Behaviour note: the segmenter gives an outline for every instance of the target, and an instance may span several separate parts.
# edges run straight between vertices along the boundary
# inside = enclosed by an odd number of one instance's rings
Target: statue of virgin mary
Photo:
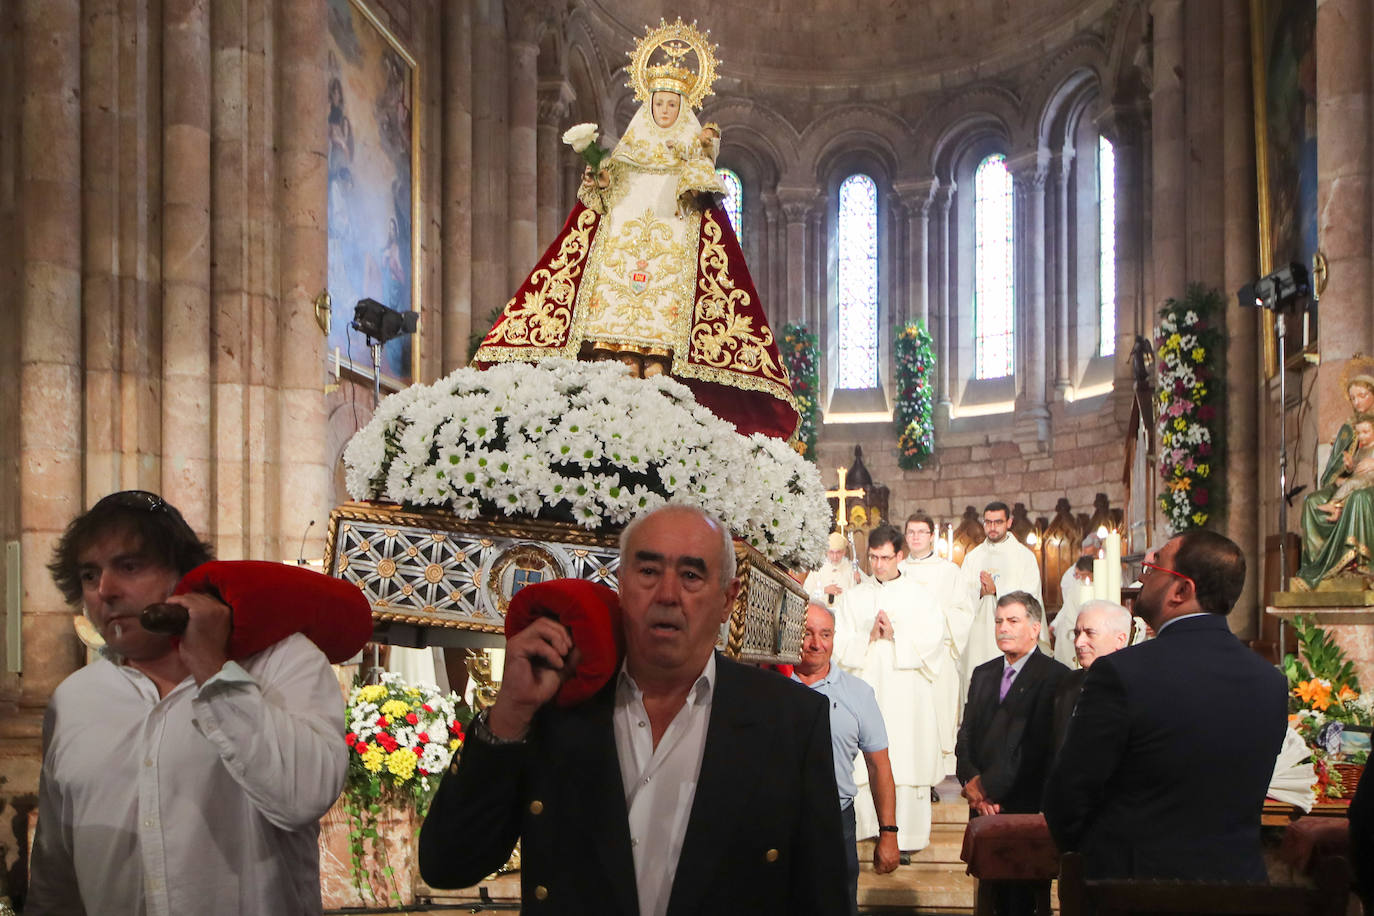
[[[642,376],[667,372],[690,387],[698,401],[747,435],[756,432],[788,439],[799,421],[789,379],[731,224],[720,204],[726,190],[714,170],[720,131],[715,124],[700,125],[694,113],[715,81],[715,49],[700,31],[679,21],[649,30],[630,55],[630,85],[641,104],[614,150],[595,172],[589,168],[568,221],[510,301],[474,356],[475,367],[555,356],[578,359],[620,359]],[[696,71],[687,66],[689,54],[696,58]]]

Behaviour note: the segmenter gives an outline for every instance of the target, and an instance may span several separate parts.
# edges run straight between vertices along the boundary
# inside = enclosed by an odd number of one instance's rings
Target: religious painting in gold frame
[[[419,241],[419,70],[414,57],[363,0],[327,0],[327,77],[329,145],[327,282],[331,300],[328,340],[329,362],[371,381],[373,373],[371,355],[365,337],[351,327],[355,305],[367,297],[399,311],[417,311],[420,300]],[[381,385],[390,390],[400,389],[414,382],[418,373],[419,333],[394,339],[381,347]]]
[[[1250,0],[1252,66],[1257,168],[1260,272],[1262,276],[1293,260],[1309,266],[1318,250],[1317,224],[1316,42],[1316,0]],[[1266,377],[1271,377],[1278,371],[1274,315],[1266,311],[1262,317]],[[1298,353],[1304,346],[1302,322],[1292,321],[1289,328],[1288,353]]]

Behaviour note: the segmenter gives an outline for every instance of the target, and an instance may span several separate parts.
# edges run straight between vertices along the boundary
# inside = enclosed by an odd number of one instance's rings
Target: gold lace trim
[[[593,210],[584,210],[579,216],[577,223],[564,237],[557,253],[546,266],[536,270],[527,281],[535,287],[526,291],[523,300],[518,303],[519,293],[508,302],[504,310],[505,318],[493,331],[474,357],[478,361],[501,361],[503,350],[492,351],[491,347],[520,347],[523,359],[564,354],[572,343],[568,333],[573,323],[574,291],[587,259],[598,217]]]
[[[685,350],[674,361],[673,374],[717,382],[735,387],[770,393],[796,407],[786,366],[774,359],[768,348],[774,344],[773,334],[766,325],[756,328],[753,319],[741,313],[750,302],[749,292],[737,287],[731,277],[721,229],[709,210],[703,217],[700,259],[699,301],[690,335],[690,363]]]

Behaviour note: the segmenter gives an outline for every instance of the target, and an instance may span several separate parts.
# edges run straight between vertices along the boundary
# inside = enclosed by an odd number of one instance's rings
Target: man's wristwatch
[[[483,709],[471,722],[468,729],[472,736],[484,743],[496,746],[521,745],[527,742],[527,736],[513,739],[501,738],[492,732],[488,724],[489,709]]]
[[[883,833],[897,833],[899,829],[897,825],[880,825],[878,829]]]

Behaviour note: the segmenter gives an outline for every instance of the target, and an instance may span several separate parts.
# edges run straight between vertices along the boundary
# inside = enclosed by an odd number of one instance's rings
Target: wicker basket
[[[1336,762],[1331,765],[1341,776],[1343,788],[1341,798],[1348,799],[1353,798],[1366,765]]]

